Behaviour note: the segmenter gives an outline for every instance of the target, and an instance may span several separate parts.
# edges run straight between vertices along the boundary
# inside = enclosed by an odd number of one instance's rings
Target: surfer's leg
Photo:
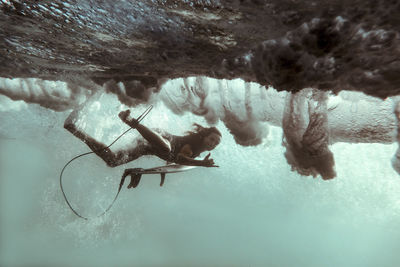
[[[65,123],[64,128],[71,132],[73,135],[81,140],[97,155],[105,161],[108,166],[113,167],[117,166],[116,162],[117,162],[121,155],[117,155],[110,150],[106,145],[100,142],[88,135],[79,130],[74,124],[66,124]]]
[[[75,136],[81,140],[97,155],[106,162],[109,167],[115,167],[126,163],[134,160],[142,156],[151,154],[151,151],[147,145],[143,142],[139,142],[138,145],[131,149],[114,152],[104,144],[98,141],[92,137],[81,131],[72,123],[67,123],[63,126]]]
[[[169,154],[171,150],[171,145],[170,145],[169,141],[164,138],[158,133],[154,131],[139,123],[137,120],[133,118],[129,118],[130,110],[125,110],[127,111],[120,112],[119,116],[122,121],[138,131],[149,143],[153,148],[162,154]]]

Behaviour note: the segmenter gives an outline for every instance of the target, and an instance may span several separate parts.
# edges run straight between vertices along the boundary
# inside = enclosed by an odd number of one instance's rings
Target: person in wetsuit
[[[220,142],[221,138],[221,134],[216,127],[205,128],[198,124],[194,124],[196,128],[195,132],[189,132],[189,134],[185,136],[176,136],[165,133],[161,135],[141,124],[136,119],[130,118],[130,109],[119,113],[119,116],[122,121],[138,131],[148,142],[150,145],[150,149],[156,156],[169,162],[172,162],[183,165],[187,165],[211,167],[215,166],[213,159],[209,158],[210,153],[202,160],[193,159],[199,156],[202,152],[213,150]]]
[[[221,134],[216,127],[207,128],[195,123],[195,130],[184,136],[177,136],[164,132],[156,132],[139,123],[136,119],[130,117],[130,110],[119,112],[119,118],[125,123],[139,132],[147,142],[140,140],[136,146],[122,151],[114,152],[104,144],[82,132],[68,119],[64,125],[67,130],[86,143],[93,152],[105,161],[108,166],[115,167],[134,160],[145,155],[154,155],[170,163],[174,163],[184,165],[211,167],[216,167],[212,158],[210,158],[210,153],[202,160],[195,159],[203,152],[212,150],[221,142]]]

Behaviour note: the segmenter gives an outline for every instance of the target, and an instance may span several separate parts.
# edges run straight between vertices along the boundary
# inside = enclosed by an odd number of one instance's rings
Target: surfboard
[[[199,167],[197,166],[191,166],[174,164],[171,164],[167,165],[161,166],[145,169],[140,168],[126,169],[129,170],[137,170],[134,172],[138,173],[145,174],[151,174],[170,173],[174,173],[187,171]]]
[[[184,172],[198,167],[196,166],[191,166],[174,164],[170,164],[168,165],[160,166],[146,169],[140,168],[135,168],[125,169],[123,176],[122,175],[121,185],[121,187],[126,176],[131,176],[131,181],[129,185],[128,184],[128,188],[133,188],[137,187],[143,174],[159,174],[161,175],[161,179],[160,186],[163,186],[165,179],[165,175],[168,173],[173,173]]]

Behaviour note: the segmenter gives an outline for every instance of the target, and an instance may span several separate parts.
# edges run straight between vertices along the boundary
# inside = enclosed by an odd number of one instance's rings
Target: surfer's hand
[[[212,153],[208,153],[208,155],[202,160],[203,166],[208,167],[218,167],[215,164],[213,159],[209,158],[211,154]]]

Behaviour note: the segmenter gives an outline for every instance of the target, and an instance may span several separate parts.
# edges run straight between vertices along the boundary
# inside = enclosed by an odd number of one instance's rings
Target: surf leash
[[[76,211],[68,200],[64,190],[63,185],[62,179],[64,171],[69,164],[75,160],[81,157],[101,151],[109,148],[116,142],[124,135],[133,128],[131,126],[129,129],[125,131],[112,142],[111,144],[104,148],[97,150],[84,153],[81,154],[74,157],[69,161],[65,164],[60,173],[59,181],[61,190],[64,198],[67,204],[73,213],[79,217],[83,219],[88,220],[89,218],[83,216]],[[105,214],[112,206],[116,200],[122,187],[124,179],[122,179],[120,184],[119,189],[113,201],[112,202],[105,211],[93,218],[99,217]],[[149,113],[153,108],[153,105],[150,105],[137,119],[138,123],[144,119]]]

